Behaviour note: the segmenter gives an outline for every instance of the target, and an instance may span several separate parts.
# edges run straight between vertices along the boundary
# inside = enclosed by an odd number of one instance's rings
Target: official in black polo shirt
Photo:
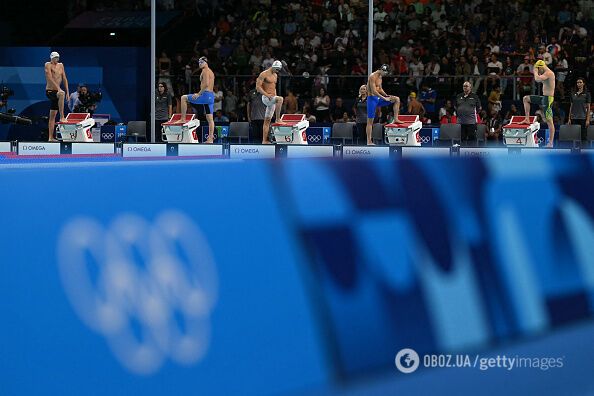
[[[587,137],[587,128],[590,123],[590,114],[591,94],[586,90],[585,81],[582,77],[576,80],[576,90],[571,95],[571,102],[569,114],[568,124],[575,124],[581,126],[581,137],[584,142]]]
[[[472,87],[471,83],[469,81],[465,81],[463,85],[463,93],[456,95],[455,104],[457,116],[457,121],[461,126],[461,138],[462,142],[467,143],[469,139],[473,141],[476,137],[477,121],[477,115],[481,108],[481,103],[479,97],[471,91]]]

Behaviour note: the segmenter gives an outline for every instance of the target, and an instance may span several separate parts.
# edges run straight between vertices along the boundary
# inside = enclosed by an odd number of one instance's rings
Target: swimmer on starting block
[[[58,52],[51,52],[50,57],[50,62],[46,62],[44,67],[46,80],[46,96],[50,101],[50,108],[48,128],[49,132],[49,141],[56,141],[54,138],[55,120],[57,112],[59,111],[60,117],[60,122],[66,122],[66,119],[64,115],[64,102],[69,100],[69,90],[68,83],[63,64],[59,62],[60,56]],[[63,81],[66,92],[60,87]]]
[[[213,116],[214,98],[214,94],[213,90],[215,77],[213,71],[209,68],[207,58],[203,56],[198,60],[199,67],[202,71],[200,77],[200,91],[191,95],[183,95],[181,98],[181,117],[178,123],[183,125],[185,122],[188,102],[191,103],[196,110],[203,110],[209,126],[209,134],[206,143],[213,143],[214,139],[214,121]]]
[[[526,117],[520,124],[530,124],[530,104],[537,104],[543,107],[546,121],[550,132],[549,140],[547,144],[549,148],[553,147],[555,128],[553,121],[553,114],[551,106],[554,100],[555,84],[555,75],[553,71],[549,69],[543,60],[539,60],[535,63],[533,72],[535,81],[543,83],[543,95],[527,95],[523,97],[523,101]]]
[[[278,73],[282,70],[283,66],[281,61],[275,60],[271,67],[261,72],[256,81],[256,91],[262,95],[262,101],[266,107],[263,128],[263,137],[262,144],[270,144],[269,135],[270,126],[273,114],[276,112],[276,121],[281,122],[280,114],[283,102],[283,97],[276,94],[276,85],[278,78]]]
[[[369,75],[367,87],[368,94],[367,101],[367,123],[366,127],[367,145],[373,145],[372,138],[372,129],[377,107],[385,106],[393,104],[394,116],[394,124],[400,124],[404,123],[398,119],[399,113],[400,101],[399,97],[386,94],[382,87],[382,78],[389,74],[389,66],[385,63],[377,70]]]

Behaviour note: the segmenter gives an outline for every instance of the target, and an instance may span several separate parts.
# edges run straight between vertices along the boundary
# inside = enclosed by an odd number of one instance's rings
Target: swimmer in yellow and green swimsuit
[[[529,118],[530,114],[530,104],[537,104],[543,107],[545,117],[550,133],[549,140],[547,143],[547,147],[552,148],[553,144],[555,132],[555,127],[553,121],[553,114],[551,106],[554,100],[555,84],[555,75],[553,71],[549,69],[543,60],[538,60],[534,66],[533,74],[536,82],[543,82],[543,96],[535,95],[527,95],[523,97],[526,119],[521,123],[530,124]]]

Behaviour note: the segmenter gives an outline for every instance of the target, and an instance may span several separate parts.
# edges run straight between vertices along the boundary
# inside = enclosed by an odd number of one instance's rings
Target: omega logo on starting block
[[[241,159],[271,158],[275,158],[275,147],[271,145],[231,145],[230,150],[230,158]]]
[[[347,159],[368,158],[389,158],[389,147],[343,147],[343,158]]]
[[[166,144],[152,144],[132,143],[124,144],[122,152],[123,157],[155,157],[166,156],[166,152],[167,148]]]
[[[60,155],[60,143],[40,143],[38,142],[34,143],[18,142],[18,153],[21,155]]]

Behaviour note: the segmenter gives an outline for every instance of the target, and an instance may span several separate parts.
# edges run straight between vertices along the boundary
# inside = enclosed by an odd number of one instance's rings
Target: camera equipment
[[[11,124],[13,123],[19,125],[32,125],[33,121],[29,118],[17,116],[16,116],[13,111],[12,113],[0,113],[0,123],[5,124]]]
[[[80,93],[78,99],[80,103],[74,108],[74,112],[81,113],[93,113],[95,105],[102,100],[102,95],[100,91],[94,92],[90,92],[90,91],[85,94]]]

